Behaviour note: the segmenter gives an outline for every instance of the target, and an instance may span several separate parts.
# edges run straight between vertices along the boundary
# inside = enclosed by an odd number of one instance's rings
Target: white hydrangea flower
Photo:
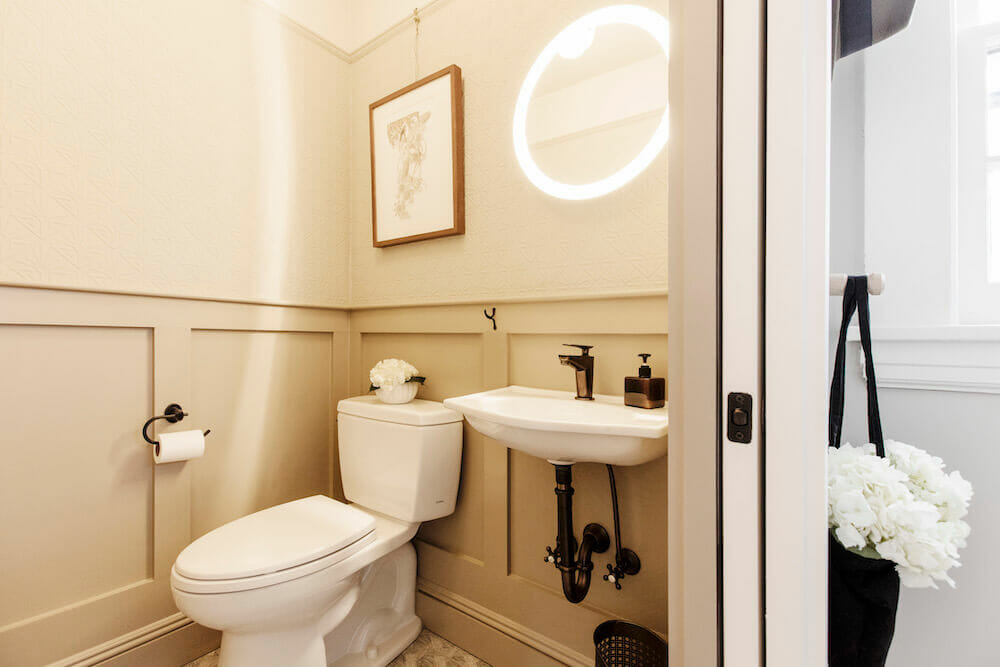
[[[376,388],[390,388],[404,384],[420,372],[414,366],[403,360],[392,358],[388,358],[379,362],[370,370],[369,377],[371,385]]]
[[[956,470],[945,474],[943,460],[908,444],[886,440],[886,458],[877,457],[873,443],[858,447],[846,444],[839,448],[828,448],[828,523],[839,543],[854,552],[895,562],[902,584],[909,587],[936,587],[935,581],[944,581],[955,587],[947,572],[950,568],[959,566],[959,549],[964,547],[971,528],[962,518],[967,514],[973,488]]]

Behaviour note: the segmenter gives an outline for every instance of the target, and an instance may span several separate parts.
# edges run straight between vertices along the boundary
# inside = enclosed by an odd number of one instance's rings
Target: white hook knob
[[[877,273],[872,273],[868,275],[868,290],[870,294],[875,296],[880,295],[884,292],[886,285],[886,278],[885,274]],[[829,293],[834,296],[843,295],[847,284],[847,274],[830,274]]]

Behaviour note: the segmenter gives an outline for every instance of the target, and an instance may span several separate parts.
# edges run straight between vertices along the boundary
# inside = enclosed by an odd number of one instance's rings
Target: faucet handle
[[[546,549],[546,555],[543,560],[547,563],[554,564],[558,564],[558,555],[551,547],[547,546]]]
[[[569,344],[563,344],[564,346],[573,347],[579,348],[582,352],[582,356],[589,356],[589,350],[593,348],[593,345]]]

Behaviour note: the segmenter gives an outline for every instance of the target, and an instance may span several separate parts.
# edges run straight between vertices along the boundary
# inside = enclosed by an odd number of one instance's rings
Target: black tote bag
[[[854,554],[839,544],[831,533],[829,537],[829,582],[828,655],[830,667],[884,667],[893,635],[899,596],[900,580],[892,561],[871,559]],[[857,310],[866,371],[869,440],[875,445],[877,456],[885,457],[883,437],[878,405],[871,341],[867,276],[850,276],[844,292],[842,322],[839,336],[830,395],[829,446],[840,448],[843,423],[847,332],[853,313]]]

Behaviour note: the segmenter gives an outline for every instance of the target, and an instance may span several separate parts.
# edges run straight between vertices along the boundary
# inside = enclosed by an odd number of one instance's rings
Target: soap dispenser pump
[[[624,383],[624,399],[625,405],[629,406],[649,409],[663,407],[665,403],[665,378],[660,377],[654,378],[650,367],[647,362],[652,355],[647,353],[642,353],[638,355],[642,360],[637,376],[626,377]]]

